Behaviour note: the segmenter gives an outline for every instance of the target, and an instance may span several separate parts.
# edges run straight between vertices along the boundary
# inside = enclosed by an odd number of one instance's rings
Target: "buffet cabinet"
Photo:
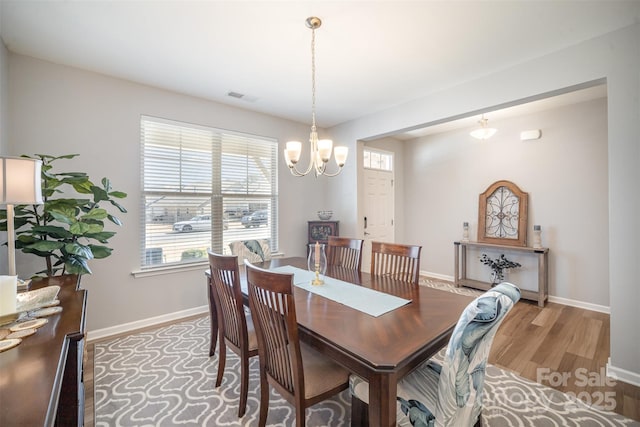
[[[32,335],[24,338],[19,345],[0,353],[0,400],[2,408],[0,412],[0,426],[84,426],[84,396],[83,363],[85,336],[85,317],[87,292],[79,288],[78,276],[69,275],[47,278],[33,281],[30,289],[34,290],[43,287],[54,285],[60,286],[58,297],[62,311],[47,317],[48,322]]]
[[[314,243],[327,244],[329,236],[339,236],[339,221],[323,220],[317,220],[313,221],[308,221],[308,234],[307,255],[309,248],[308,244]]]

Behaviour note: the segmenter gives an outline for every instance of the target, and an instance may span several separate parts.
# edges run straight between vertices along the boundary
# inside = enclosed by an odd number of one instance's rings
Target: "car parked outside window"
[[[173,230],[177,232],[185,232],[198,231],[211,230],[211,219],[210,215],[198,215],[186,221],[181,221],[173,224]]]
[[[254,227],[258,227],[261,225],[267,225],[268,219],[268,210],[259,210],[251,214],[243,216],[241,220],[242,225],[246,228]]]

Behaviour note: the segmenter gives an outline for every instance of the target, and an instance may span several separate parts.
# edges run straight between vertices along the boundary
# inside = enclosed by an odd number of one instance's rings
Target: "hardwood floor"
[[[606,377],[606,366],[609,355],[609,341],[610,327],[608,314],[557,304],[549,303],[543,308],[527,301],[520,301],[513,309],[504,321],[496,335],[490,354],[489,362],[494,365],[511,370],[523,377],[576,396],[585,402],[598,405],[640,422],[640,388]]]
[[[559,304],[549,303],[543,308],[522,300],[512,310],[501,326],[495,338],[489,358],[491,364],[514,371],[521,376],[564,392],[573,393],[584,401],[611,407],[613,411],[640,422],[640,387],[605,378],[605,369],[609,353],[609,315]],[[85,362],[85,427],[94,427],[93,363],[94,343],[86,345]]]

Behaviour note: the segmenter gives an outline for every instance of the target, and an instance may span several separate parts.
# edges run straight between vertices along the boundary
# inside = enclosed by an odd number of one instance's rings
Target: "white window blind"
[[[142,182],[141,219],[141,267],[148,268],[177,264],[207,261],[207,250],[229,255],[229,243],[236,240],[269,239],[272,252],[277,251],[277,197],[277,141],[273,139],[144,116],[141,119],[141,175]]]

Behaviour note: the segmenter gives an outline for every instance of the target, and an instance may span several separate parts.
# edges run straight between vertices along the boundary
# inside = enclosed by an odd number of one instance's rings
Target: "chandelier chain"
[[[284,151],[285,159],[292,175],[300,177],[308,174],[313,170],[316,177],[323,175],[330,177],[337,176],[342,170],[345,164],[348,152],[348,148],[344,146],[339,146],[333,147],[333,142],[328,139],[319,141],[316,124],[316,75],[315,52],[315,39],[316,35],[315,30],[321,26],[322,22],[318,17],[309,17],[306,21],[306,26],[312,30],[311,41],[311,87],[312,91],[311,104],[312,120],[311,131],[309,135],[310,155],[308,167],[303,171],[298,170],[297,166],[302,149],[302,144],[297,141],[288,141]],[[338,170],[334,173],[328,173],[326,169],[327,164],[333,152]]]
[[[315,118],[316,106],[316,83],[315,76],[316,72],[315,65],[315,28],[312,28],[311,47],[311,60],[312,82],[311,80],[312,86],[312,130],[316,132],[316,122]]]

